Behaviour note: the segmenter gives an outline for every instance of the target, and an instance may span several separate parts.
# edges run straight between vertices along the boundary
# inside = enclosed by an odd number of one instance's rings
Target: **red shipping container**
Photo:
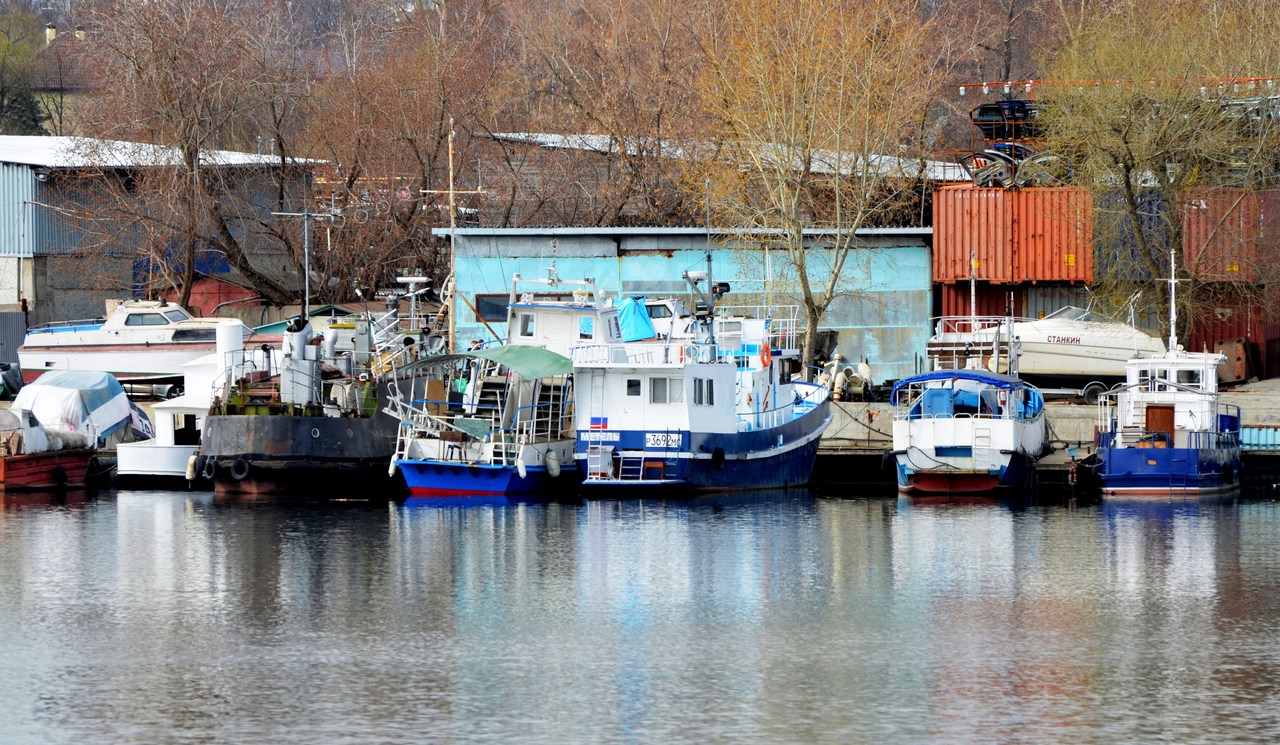
[[[934,282],[966,281],[971,276],[996,283],[1037,282],[1089,282],[1093,280],[1092,223],[1092,197],[1088,191],[1074,187],[1036,188],[1013,190],[960,186],[935,190],[933,204],[934,231],[933,254]]]
[[[1218,303],[1207,303],[1200,313],[1192,319],[1189,338],[1180,342],[1187,351],[1213,351],[1219,342],[1240,339],[1245,339],[1247,354],[1247,364],[1250,376],[1269,377],[1280,375],[1280,360],[1273,359],[1272,352],[1280,341],[1280,317],[1267,313],[1264,301],[1248,303],[1239,300],[1225,299]]]
[[[1023,291],[1010,285],[995,285],[984,282],[975,283],[974,294],[976,302],[971,306],[970,284],[966,282],[957,282],[952,284],[935,284],[939,297],[940,315],[945,316],[968,317],[971,313],[971,307],[976,307],[976,315],[980,317],[989,317],[1004,316],[1008,312],[1017,317],[1022,317]]]
[[[1276,192],[1250,192],[1234,187],[1197,187],[1184,190],[1180,198],[1183,258],[1189,273],[1203,281],[1258,281],[1260,262],[1267,256],[1275,257],[1274,247],[1268,250],[1263,246],[1280,238],[1275,229],[1267,230],[1265,217],[1279,218]]]

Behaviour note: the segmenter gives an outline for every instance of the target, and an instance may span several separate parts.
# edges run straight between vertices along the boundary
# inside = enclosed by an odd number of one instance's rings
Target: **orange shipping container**
[[[933,265],[935,282],[949,283],[969,279],[972,257],[974,277],[996,283],[1039,282],[1089,282],[1093,280],[1092,241],[1092,197],[1086,190],[1074,187],[1032,188],[1017,190],[993,189],[964,186],[943,188],[935,191],[933,207],[934,227]]]

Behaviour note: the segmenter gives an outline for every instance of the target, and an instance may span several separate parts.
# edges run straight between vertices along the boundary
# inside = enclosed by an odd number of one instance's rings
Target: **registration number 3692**
[[[681,435],[678,433],[646,433],[645,438],[645,448],[662,448],[667,449],[680,447],[681,441]]]

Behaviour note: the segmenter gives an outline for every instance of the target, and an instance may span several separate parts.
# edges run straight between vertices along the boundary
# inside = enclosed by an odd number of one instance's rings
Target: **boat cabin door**
[[[1174,406],[1167,404],[1147,404],[1146,409],[1146,432],[1150,435],[1166,435],[1171,446],[1174,430]]]

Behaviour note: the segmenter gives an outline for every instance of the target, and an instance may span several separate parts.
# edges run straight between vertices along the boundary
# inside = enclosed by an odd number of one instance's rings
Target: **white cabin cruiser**
[[[217,325],[229,319],[194,317],[183,307],[164,301],[129,300],[117,304],[106,319],[71,321],[46,324],[28,330],[23,345],[17,350],[24,381],[29,382],[50,370],[84,370],[108,372],[121,381],[180,382],[183,374],[183,364],[215,351]],[[242,330],[242,335],[249,336],[250,330],[236,320]]]
[[[1107,319],[1091,311],[1076,307],[1064,307],[1040,319],[1015,319],[1007,317],[956,316],[940,318],[928,346],[934,369],[982,369],[1007,374],[1009,350],[1019,356],[1015,367],[1020,378],[1042,387],[1068,387],[1081,390],[1088,401],[1096,400],[1097,395],[1125,379],[1125,365],[1131,358],[1157,356],[1166,352],[1162,341],[1130,325]]]

